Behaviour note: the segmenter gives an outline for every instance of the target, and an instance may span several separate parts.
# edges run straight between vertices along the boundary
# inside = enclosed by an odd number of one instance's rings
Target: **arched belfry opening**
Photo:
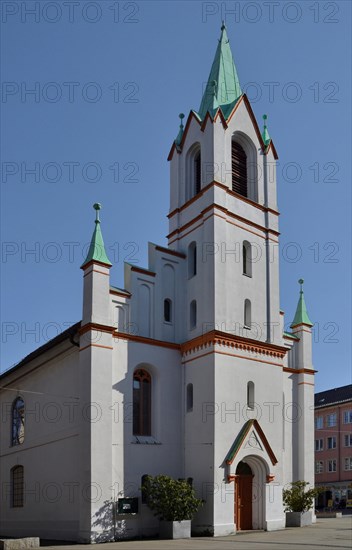
[[[256,202],[258,201],[258,171],[257,152],[254,144],[247,135],[241,132],[235,132],[232,138],[231,151],[232,189],[237,194]]]
[[[187,154],[186,163],[186,193],[185,200],[187,201],[197,195],[201,190],[201,179],[202,175],[201,166],[201,148],[200,143],[196,142],[190,148]]]
[[[249,196],[248,195],[247,174],[247,156],[243,148],[240,144],[233,140],[232,143],[232,190],[237,193],[245,197]]]

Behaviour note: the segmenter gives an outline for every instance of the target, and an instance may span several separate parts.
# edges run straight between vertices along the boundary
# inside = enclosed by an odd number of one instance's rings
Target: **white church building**
[[[284,316],[279,304],[279,232],[275,165],[278,157],[264,119],[264,129],[260,130],[248,99],[241,89],[224,24],[199,111],[190,111],[170,150],[170,198],[168,247],[148,243],[148,267],[124,264],[124,289],[114,287],[110,277],[111,264],[105,251],[100,222],[100,204],[94,205],[97,217],[89,251],[83,266],[83,320],[38,349],[1,376],[1,484],[0,535],[5,536],[38,536],[42,538],[89,542],[157,535],[158,522],[141,496],[142,476],[162,474],[188,479],[204,503],[192,522],[192,533],[222,536],[246,529],[278,530],[286,526],[281,490],[291,481],[304,480],[314,484],[314,378],[311,327],[301,285],[297,309],[289,332],[284,332]]]

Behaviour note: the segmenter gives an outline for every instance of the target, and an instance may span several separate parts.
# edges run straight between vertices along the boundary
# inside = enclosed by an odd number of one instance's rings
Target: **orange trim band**
[[[106,264],[102,262],[100,262],[96,260],[91,260],[90,262],[80,268],[85,271],[86,269],[92,265],[99,265],[107,268],[108,269],[112,268],[111,267],[111,265]]]
[[[105,346],[97,344],[95,344],[91,343],[93,344],[88,344],[88,345],[84,347],[79,350],[80,352],[83,351],[88,348],[93,347],[101,348],[111,350],[113,350],[113,347],[109,346]]]
[[[187,258],[186,257],[186,255],[180,252],[169,249],[164,247],[158,246],[157,247],[156,245],[155,250],[162,252],[179,257],[183,259]]]
[[[80,335],[84,334],[91,330],[108,333],[112,333],[111,334],[115,331],[115,327],[110,326],[106,325],[102,325],[95,323],[87,323],[87,324],[81,327],[78,331]]]
[[[110,289],[109,293],[113,295],[116,295],[120,297],[128,298],[128,299],[132,297],[131,293],[127,294],[111,289]]]
[[[217,344],[229,346],[236,349],[254,352],[261,352],[273,357],[283,358],[288,350],[284,347],[236,335],[229,334],[221,331],[214,330],[208,332],[180,345],[182,353],[188,353],[197,349]]]
[[[119,332],[115,330],[113,335],[114,341],[119,340],[128,340],[146,344],[151,345],[173,349],[180,350],[180,345],[171,342],[156,340],[151,338]]]
[[[285,367],[283,369],[284,372],[288,372],[294,374],[309,374],[313,375],[317,372],[318,372],[317,370],[309,369],[296,369]]]
[[[144,275],[148,275],[152,277],[155,277],[156,275],[156,273],[149,271],[149,270],[134,266],[132,266],[131,268],[131,272],[132,271],[144,274]]]

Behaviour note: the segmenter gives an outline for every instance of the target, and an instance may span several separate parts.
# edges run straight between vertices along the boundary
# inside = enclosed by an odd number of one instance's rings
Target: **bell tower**
[[[280,344],[278,229],[278,216],[276,196],[276,161],[278,157],[267,127],[267,116],[264,114],[264,127],[261,132],[249,101],[241,88],[225,25],[223,23],[219,41],[199,110],[190,112],[185,125],[181,114],[180,130],[169,154],[171,178],[168,247],[187,255],[188,266],[186,285],[185,309],[188,317],[184,337],[188,340],[212,330],[234,334],[246,338]]]

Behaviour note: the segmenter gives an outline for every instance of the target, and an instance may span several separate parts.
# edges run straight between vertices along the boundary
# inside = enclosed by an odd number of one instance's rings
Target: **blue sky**
[[[281,305],[288,323],[292,320],[298,298],[298,278],[305,278],[305,296],[310,316],[315,323],[313,349],[317,391],[350,383],[350,265],[351,205],[350,140],[351,55],[350,2],[234,2],[162,1],[110,2],[2,2],[1,57],[2,70],[1,107],[2,114],[1,177],[2,300],[1,305],[2,349],[1,372],[81,317],[82,273],[79,268],[93,229],[93,202],[102,202],[102,227],[108,255],[113,263],[112,284],[123,287],[123,260],[146,265],[147,240],[166,246],[169,179],[168,152],[178,130],[178,113],[199,108],[203,87],[209,72],[220,33],[221,19],[225,19],[242,88],[247,92],[258,121],[267,112],[269,130],[279,154],[278,183],[281,241]]]

